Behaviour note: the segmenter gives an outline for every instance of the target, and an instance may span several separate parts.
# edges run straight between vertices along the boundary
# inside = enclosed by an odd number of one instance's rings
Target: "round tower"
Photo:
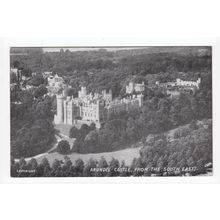
[[[57,100],[57,114],[55,116],[54,120],[55,124],[58,124],[63,123],[63,116],[64,118],[63,113],[63,103],[64,99],[63,95],[58,95],[56,96]]]
[[[81,87],[81,91],[78,92],[79,99],[80,98],[82,98],[86,96],[87,94],[86,88],[87,87],[83,86]]]

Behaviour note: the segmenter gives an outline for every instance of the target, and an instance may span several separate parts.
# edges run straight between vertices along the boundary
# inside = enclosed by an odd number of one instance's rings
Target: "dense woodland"
[[[65,79],[66,83],[72,86],[71,95],[76,95],[81,84],[86,85],[89,91],[99,91],[103,89],[112,89],[114,97],[125,95],[125,85],[131,80],[138,82],[144,81],[146,85],[146,89],[144,95],[144,105],[141,109],[130,112],[124,112],[118,115],[112,115],[100,130],[95,129],[94,125],[90,126],[84,125],[79,129],[73,127],[70,132],[70,138],[76,138],[72,151],[82,153],[112,151],[124,148],[130,147],[137,142],[145,139],[149,135],[161,134],[169,130],[194,121],[212,118],[212,96],[211,53],[209,47],[205,53],[199,53],[198,48],[194,48],[189,51],[187,48],[181,48],[170,50],[164,49],[162,53],[157,52],[158,48],[147,50],[108,51],[104,49],[97,51],[84,51],[72,52],[68,50],[61,50],[58,52],[44,52],[42,49],[34,48],[28,50],[12,49],[11,66],[22,70],[23,75],[30,76],[34,72],[38,73],[25,83],[35,86],[31,89],[27,90],[21,90],[19,85],[15,86],[11,88],[11,153],[14,158],[26,157],[30,157],[49,150],[54,143],[56,131],[53,125],[53,117],[56,111],[56,102],[55,97],[50,97],[46,95],[47,91],[45,87],[47,83],[40,74],[44,71],[50,71],[61,76]],[[163,82],[177,79],[177,77],[184,79],[195,80],[200,76],[202,80],[201,88],[194,94],[181,94],[179,98],[171,99],[163,94],[160,90],[150,88],[158,80]],[[166,142],[162,142],[160,152],[157,159],[161,157],[168,158],[176,151],[180,151]],[[142,153],[137,163],[143,163],[148,157]],[[204,151],[211,152],[212,145],[210,143],[204,145]],[[11,76],[11,81],[16,83],[16,79]],[[198,131],[193,131],[195,136],[199,135]],[[24,53],[24,55],[16,55],[16,52]],[[154,148],[150,148],[155,156]],[[50,165],[47,169],[51,171]],[[96,165],[97,162],[90,162]],[[211,136],[211,130],[208,134]],[[211,159],[210,155],[206,157]],[[182,137],[178,138],[183,141]],[[187,163],[188,157],[185,162]]]
[[[203,54],[198,53],[199,48],[195,47],[190,50],[186,47],[175,49],[162,49],[164,53],[155,53],[160,50],[154,47],[145,50],[109,51],[102,49],[95,51],[79,51],[73,52],[61,49],[60,52],[45,52],[40,48],[23,49],[23,51],[19,51],[19,49],[12,49],[11,53],[15,54],[15,55],[11,56],[11,66],[17,67],[24,70],[27,75],[31,72],[41,73],[44,71],[51,71],[54,73],[64,77],[67,84],[70,84],[77,92],[82,84],[86,85],[89,91],[92,91],[106,89],[112,89],[114,96],[118,96],[124,90],[126,83],[132,79],[136,81],[141,81],[143,80],[150,85],[154,83],[157,79],[161,81],[176,79],[179,74],[182,79],[192,79],[197,77],[197,74],[211,72],[211,52],[209,47],[206,48],[207,52]],[[17,56],[15,52],[22,52],[26,55],[21,55]]]

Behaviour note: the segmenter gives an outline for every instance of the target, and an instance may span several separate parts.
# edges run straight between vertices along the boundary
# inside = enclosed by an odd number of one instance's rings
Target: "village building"
[[[196,90],[198,90],[200,87],[201,82],[201,78],[199,78],[195,81],[185,81],[178,78],[177,78],[175,82],[171,82],[161,83],[158,81],[156,81],[156,86],[161,89],[162,92],[170,96],[171,98],[179,96],[182,93],[194,94]]]
[[[43,77],[46,78],[53,76],[52,75],[52,72],[50,71],[46,71],[42,73]],[[53,78],[54,77],[52,77],[52,78]]]
[[[16,68],[10,68],[10,73],[11,77],[13,74],[16,78],[17,82],[20,82],[22,79],[22,71]]]
[[[144,92],[145,88],[145,84],[144,82],[140,83],[129,82],[129,83],[126,87],[126,94],[131,94],[135,92],[137,93],[141,93]]]
[[[47,79],[48,80],[48,84],[47,88],[48,90],[48,94],[51,96],[56,95],[66,87],[66,86],[62,77],[60,77],[56,74],[55,76],[50,75]]]

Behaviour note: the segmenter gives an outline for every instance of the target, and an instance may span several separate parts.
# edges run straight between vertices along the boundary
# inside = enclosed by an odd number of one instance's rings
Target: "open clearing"
[[[112,158],[118,159],[120,162],[124,160],[126,165],[131,165],[133,159],[139,157],[139,151],[140,147],[136,148],[131,148],[117,151],[111,152],[96,153],[86,154],[73,153],[69,155],[68,156],[72,162],[74,164],[76,160],[80,158],[81,159],[86,163],[90,158],[97,160],[101,160],[99,159],[103,156],[106,160],[107,162],[111,161]],[[62,155],[56,152],[52,153],[50,153],[45,156],[48,160],[50,164],[51,165],[55,159],[62,160],[64,159],[64,155]],[[38,163],[42,160],[44,156],[42,157],[40,157],[36,158]]]

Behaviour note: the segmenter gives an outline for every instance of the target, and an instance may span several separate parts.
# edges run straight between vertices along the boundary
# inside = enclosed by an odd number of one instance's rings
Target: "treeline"
[[[120,67],[124,68],[128,67],[133,74],[137,74],[141,73],[145,75],[154,73],[165,72],[171,67],[175,68],[177,71],[182,72],[205,70],[211,70],[211,52],[209,47],[205,49],[209,51],[201,56],[194,48],[194,53],[180,53],[177,51],[160,53],[160,51],[149,53],[147,53],[147,50],[142,49],[140,53],[132,53],[132,50],[123,51],[123,56],[119,55],[120,51],[115,52],[115,51],[100,50],[94,51],[79,51],[71,52],[69,49],[65,50],[61,49],[60,52],[44,52],[43,49],[37,48],[26,48],[26,54],[17,56],[12,50],[13,55],[10,61],[12,66],[19,68],[29,67],[32,71],[37,72],[47,71],[51,70],[61,74],[67,74],[72,73],[75,71],[97,69],[110,69],[116,67]],[[142,72],[145,71],[145,74]]]
[[[90,159],[86,164],[80,159],[76,160],[74,165],[68,156],[64,156],[64,160],[58,160],[56,159],[50,164],[46,158],[43,158],[41,162],[37,163],[36,159],[32,159],[27,162],[22,158],[16,163],[12,158],[11,165],[11,176],[16,177],[91,177],[95,176],[99,177],[110,176],[150,176],[154,175],[159,176],[170,176],[193,175],[205,174],[208,170],[211,171],[212,165],[212,138],[211,134],[212,124],[210,120],[204,121],[199,125],[195,122],[191,123],[189,127],[181,127],[175,131],[174,137],[169,138],[169,135],[150,135],[142,141],[144,145],[140,151],[140,158],[135,158],[130,166],[126,165],[124,161],[119,162],[117,159],[113,158],[108,163],[104,157],[102,157],[98,160]]]

